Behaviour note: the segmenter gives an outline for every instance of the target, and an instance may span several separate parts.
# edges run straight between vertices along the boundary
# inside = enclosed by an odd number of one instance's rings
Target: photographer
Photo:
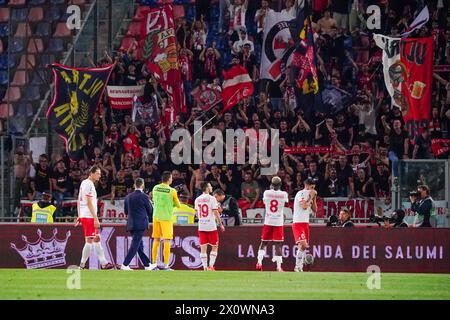
[[[350,214],[349,210],[344,208],[343,210],[342,208],[339,214],[339,225],[342,227],[354,227],[354,223],[350,220]]]
[[[398,209],[393,212],[391,218],[384,218],[383,220],[384,224],[383,228],[401,228],[408,227],[408,225],[404,220],[405,215],[405,211],[401,209]]]
[[[430,193],[429,188],[425,185],[419,185],[417,191],[418,192],[410,192],[411,210],[416,213],[414,224],[415,227],[432,227],[430,222],[431,212],[433,208],[433,201],[429,194]]]

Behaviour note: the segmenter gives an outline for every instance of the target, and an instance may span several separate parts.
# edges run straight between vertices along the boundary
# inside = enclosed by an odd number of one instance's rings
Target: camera
[[[369,221],[372,223],[377,223],[379,225],[384,224],[386,220],[387,221],[390,223],[395,223],[396,221],[397,220],[391,217],[384,216],[380,217],[375,215],[371,215],[369,218]]]
[[[327,227],[334,227],[338,226],[339,220],[338,222],[338,217],[335,215],[331,215],[328,219],[328,220],[326,224]]]
[[[420,196],[419,195],[418,191],[414,190],[409,192],[409,196],[416,197]]]

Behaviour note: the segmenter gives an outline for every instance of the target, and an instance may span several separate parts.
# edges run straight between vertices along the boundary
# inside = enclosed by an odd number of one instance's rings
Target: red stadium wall
[[[392,230],[364,228],[329,228],[317,226],[311,228],[311,252],[316,260],[310,271],[365,272],[369,265],[378,265],[382,272],[450,273],[450,229],[396,229]],[[64,268],[78,264],[84,242],[81,228],[75,228],[71,225],[1,224],[0,229],[0,268]],[[216,264],[217,270],[254,270],[261,228],[260,226],[230,227],[220,235],[219,255]],[[200,269],[199,247],[196,227],[184,226],[176,226],[174,232],[175,237],[172,243],[171,266],[176,269]],[[131,240],[123,226],[111,225],[104,225],[102,229],[102,239],[107,259],[117,264],[121,264],[126,254],[126,249]],[[285,229],[285,241],[283,246],[284,270],[293,270],[295,247],[289,225]],[[150,231],[144,239],[145,252],[150,252],[151,244]],[[274,270],[276,265],[267,258],[264,262],[265,270]],[[89,269],[98,269],[98,261],[92,253]],[[142,268],[141,263],[135,260],[130,267]],[[268,254],[271,259],[273,247],[269,247]]]

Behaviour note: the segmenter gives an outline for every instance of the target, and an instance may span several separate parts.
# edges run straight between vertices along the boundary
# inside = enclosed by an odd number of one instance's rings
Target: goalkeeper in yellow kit
[[[154,187],[152,191],[153,203],[153,227],[152,236],[153,240],[152,253],[152,264],[150,265],[150,269],[155,270],[157,267],[157,260],[160,243],[162,238],[164,241],[164,249],[163,253],[164,261],[164,268],[161,270],[173,271],[169,266],[170,250],[170,243],[173,238],[173,211],[174,207],[180,208],[180,203],[175,189],[169,186],[172,182],[172,176],[170,171],[165,171],[162,175],[162,182]]]

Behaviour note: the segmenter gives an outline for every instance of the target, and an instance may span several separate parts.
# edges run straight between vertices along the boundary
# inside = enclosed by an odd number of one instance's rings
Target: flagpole
[[[193,134],[194,136],[205,126],[214,119],[217,115],[216,113],[212,118],[211,118],[204,124]]]

